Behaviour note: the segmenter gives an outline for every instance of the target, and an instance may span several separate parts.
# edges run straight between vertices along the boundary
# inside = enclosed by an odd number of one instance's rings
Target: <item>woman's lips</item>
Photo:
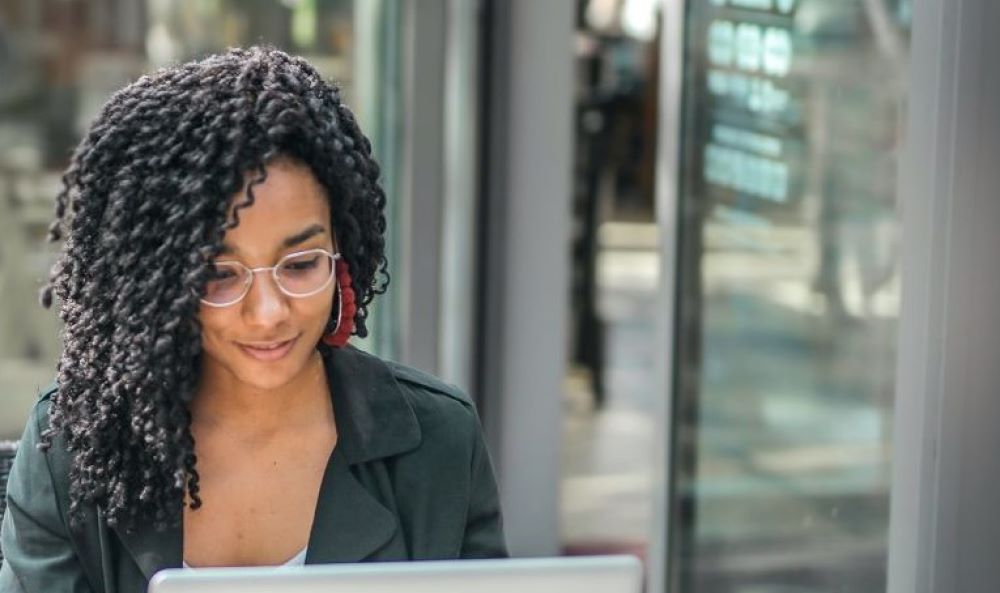
[[[247,355],[257,360],[264,362],[270,362],[279,360],[287,355],[294,345],[298,338],[297,337],[286,341],[269,343],[258,343],[253,345],[241,343],[237,344]]]

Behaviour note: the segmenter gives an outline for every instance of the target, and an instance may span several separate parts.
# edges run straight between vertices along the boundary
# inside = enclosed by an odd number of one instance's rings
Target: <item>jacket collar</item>
[[[421,440],[420,428],[411,405],[388,366],[378,358],[350,346],[340,349],[324,349],[324,361],[333,402],[338,432],[338,443],[327,464],[321,486],[308,545],[307,563],[353,562],[364,559],[384,545],[397,530],[396,517],[357,478],[351,466],[403,453],[417,447]],[[182,567],[183,535],[181,525],[161,531],[148,527],[141,527],[131,531],[115,528],[116,533],[148,580],[160,569]]]
[[[421,441],[420,428],[412,407],[389,367],[381,359],[349,346],[341,349],[331,349],[324,356],[330,390],[332,394],[338,430],[338,447],[351,465],[400,454],[416,447]]]

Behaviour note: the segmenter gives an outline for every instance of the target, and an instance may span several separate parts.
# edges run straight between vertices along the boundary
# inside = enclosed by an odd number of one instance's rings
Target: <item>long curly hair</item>
[[[128,529],[141,523],[162,527],[179,524],[186,499],[195,509],[201,503],[189,408],[198,381],[201,335],[197,314],[206,279],[206,264],[221,252],[223,233],[239,223],[239,210],[254,204],[254,186],[266,180],[266,164],[282,157],[308,166],[327,193],[339,249],[349,266],[356,301],[355,334],[366,337],[368,305],[387,285],[385,198],[369,142],[335,88],[305,61],[269,47],[236,49],[144,76],[111,97],[78,146],[65,173],[48,238],[65,242],[40,299],[49,308],[56,297],[64,327],[64,346],[58,365],[58,386],[49,410],[49,424],[40,446],[45,450],[62,435],[72,456],[69,476],[71,521],[79,522],[87,505],[100,510],[109,524]],[[229,201],[239,193],[235,208]]]

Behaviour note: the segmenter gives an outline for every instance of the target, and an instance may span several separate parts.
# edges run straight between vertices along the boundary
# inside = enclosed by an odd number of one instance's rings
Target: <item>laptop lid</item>
[[[313,565],[301,567],[254,567],[187,569],[169,569],[158,572],[151,580],[148,593],[463,593],[551,593],[555,591],[571,591],[575,593],[640,593],[642,564],[632,556],[573,557],[489,560],[469,560]]]

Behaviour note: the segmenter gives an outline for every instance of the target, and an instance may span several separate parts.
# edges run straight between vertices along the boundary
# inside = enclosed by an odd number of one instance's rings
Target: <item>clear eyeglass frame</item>
[[[341,258],[340,252],[331,252],[322,248],[318,248],[286,254],[273,266],[251,268],[236,260],[226,260],[215,262],[211,265],[217,266],[222,265],[233,266],[244,271],[244,279],[242,291],[237,297],[222,303],[213,302],[201,297],[200,301],[206,306],[220,308],[231,306],[242,301],[249,292],[257,274],[261,272],[270,272],[275,285],[285,295],[292,298],[305,298],[320,293],[332,283],[336,276],[336,261]],[[327,256],[330,260],[330,270],[328,278],[318,287],[309,291],[300,293],[289,290],[283,283],[279,275],[279,269],[289,261],[311,254],[321,254]]]

